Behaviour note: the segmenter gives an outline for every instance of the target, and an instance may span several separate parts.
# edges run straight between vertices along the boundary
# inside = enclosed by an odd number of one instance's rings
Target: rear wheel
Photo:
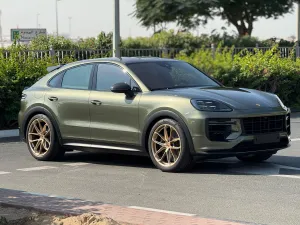
[[[165,172],[179,172],[188,169],[193,165],[192,161],[192,157],[190,154],[187,141],[184,133],[180,125],[176,121],[169,119],[163,119],[156,123],[151,130],[148,143],[149,153],[152,160],[156,167]]]
[[[53,126],[49,118],[42,114],[38,114],[33,117],[29,122],[27,127],[26,138],[28,148],[31,154],[35,159],[43,161],[57,160],[63,157],[65,153],[65,151],[60,145],[57,139],[57,135]]]
[[[262,162],[268,160],[271,156],[272,158],[273,153],[259,153],[261,154],[257,154],[242,156],[237,156],[238,159],[245,162]]]

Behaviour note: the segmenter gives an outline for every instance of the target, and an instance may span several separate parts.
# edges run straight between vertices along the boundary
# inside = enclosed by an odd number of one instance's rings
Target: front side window
[[[62,88],[76,89],[83,90],[88,90],[89,88],[90,78],[93,67],[92,63],[88,65],[85,65],[73,68],[70,69],[65,72],[62,83]]]
[[[112,86],[117,83],[126,83],[130,85],[131,85],[131,79],[129,75],[123,70],[119,67],[115,65],[111,64],[104,64],[104,63],[98,65],[97,78],[96,86],[96,90],[101,91],[110,91]]]
[[[184,62],[178,61],[156,61],[152,62],[145,62],[126,64],[139,78],[150,90],[168,89],[181,88],[193,87],[216,86],[220,86],[219,84],[189,64]]]

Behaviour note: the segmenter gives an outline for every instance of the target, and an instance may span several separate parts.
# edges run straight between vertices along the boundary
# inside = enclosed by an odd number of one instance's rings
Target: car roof
[[[54,66],[48,67],[47,70],[49,73],[57,70],[67,68],[81,64],[87,63],[100,62],[118,62],[126,65],[130,64],[146,62],[156,62],[171,61],[175,62],[180,60],[171,59],[156,57],[122,57],[118,58],[114,57],[109,57],[105,58],[98,58],[82,60],[69,63],[65,64],[61,64]]]
[[[79,63],[90,62],[97,62],[106,61],[119,62],[125,64],[137,63],[142,62],[147,62],[164,61],[177,61],[179,60],[163,58],[155,57],[122,57],[118,58],[114,57],[110,57],[108,58],[99,58],[83,60],[74,62],[65,65],[70,65]]]
[[[159,57],[122,57],[121,60],[124,64],[137,63],[144,62],[148,62],[165,61],[178,61],[174,59],[161,58]]]

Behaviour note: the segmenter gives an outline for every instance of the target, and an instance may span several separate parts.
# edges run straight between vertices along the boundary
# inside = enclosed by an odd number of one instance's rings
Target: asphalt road
[[[136,206],[196,214],[203,217],[251,222],[255,223],[281,225],[300,224],[300,119],[295,119],[292,124],[293,140],[291,147],[278,153],[265,163],[257,164],[243,164],[234,158],[199,163],[194,170],[188,173],[177,174],[163,173],[154,168],[150,160],[142,157],[104,154],[96,154],[76,152],[67,154],[63,162],[38,162],[31,157],[24,143],[12,142],[0,143],[0,188],[20,190],[36,193],[84,199],[127,206]]]

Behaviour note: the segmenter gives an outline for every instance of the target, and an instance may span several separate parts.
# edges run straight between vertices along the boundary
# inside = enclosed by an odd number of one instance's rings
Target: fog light
[[[231,125],[231,131],[234,132],[239,132],[240,130],[240,128],[238,124],[234,124],[236,125]]]
[[[232,133],[225,139],[228,140],[233,140],[239,137],[242,133],[241,124],[239,119],[231,119],[231,131]]]

